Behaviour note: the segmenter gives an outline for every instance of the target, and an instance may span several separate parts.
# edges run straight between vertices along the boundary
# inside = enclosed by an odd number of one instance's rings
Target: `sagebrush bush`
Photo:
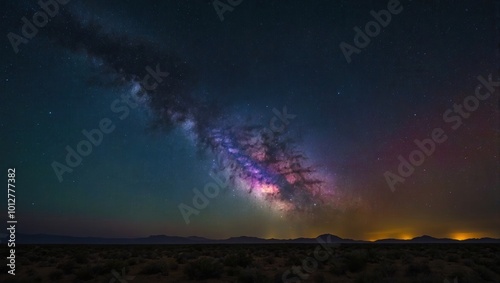
[[[61,263],[56,267],[61,270],[66,274],[71,274],[74,270],[76,267],[76,263],[72,260],[68,260],[66,261]]]
[[[58,270],[53,270],[55,271],[50,272],[48,278],[49,276],[49,279],[53,281],[60,280],[63,276],[63,275],[62,271]]]
[[[223,266],[216,260],[212,258],[201,258],[187,264],[184,270],[185,274],[191,279],[201,280],[213,278],[219,278],[222,274],[223,270]]]
[[[427,274],[431,272],[430,268],[427,262],[423,261],[419,261],[417,262],[416,262],[409,264],[407,268],[406,273],[409,276],[415,276],[421,274]]]
[[[242,252],[240,252],[236,254],[231,254],[225,257],[224,259],[224,263],[226,266],[235,267],[235,266],[246,267],[250,265],[253,261],[252,257]]]
[[[168,275],[168,267],[166,263],[166,262],[159,260],[161,261],[157,261],[151,262],[145,265],[140,272],[140,274],[147,274],[145,275],[157,274]]]
[[[237,277],[237,282],[240,283],[261,283],[270,282],[271,280],[266,276],[258,270],[254,268],[250,269],[246,269],[241,272]]]
[[[96,275],[90,266],[85,266],[77,271],[76,274],[76,279],[82,280],[84,281],[88,281],[92,279],[95,279]]]
[[[350,253],[346,255],[346,263],[347,267],[350,272],[358,272],[364,269],[366,266],[368,262],[368,255],[366,251],[362,250],[360,251],[355,251]]]

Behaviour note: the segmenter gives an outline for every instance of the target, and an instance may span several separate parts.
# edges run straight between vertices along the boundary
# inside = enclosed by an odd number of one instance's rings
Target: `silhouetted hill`
[[[206,242],[211,240],[203,237],[194,236],[190,236],[186,238],[195,242]]]
[[[463,240],[462,242],[471,243],[500,243],[500,239],[491,238],[487,237],[483,238],[476,238]]]
[[[458,240],[447,238],[436,238],[426,235],[422,235],[424,236],[416,237],[410,240],[394,239],[384,239],[376,240],[375,243],[500,243],[500,239],[489,238],[471,239],[462,240]]]
[[[380,239],[373,242],[376,243],[405,243],[409,241],[407,240],[397,239],[391,238],[387,238],[389,239]]]
[[[369,241],[356,240],[350,239],[344,239],[339,237],[335,235],[329,234],[324,234],[319,236],[315,239],[320,239],[324,242],[329,243],[369,243]]]
[[[240,237],[232,237],[228,239],[219,241],[225,243],[233,243],[244,244],[251,243],[249,244],[261,243],[265,243],[270,240],[254,237],[250,237],[242,236]]]
[[[488,238],[461,240],[463,241],[445,238],[436,238],[425,235],[408,240],[394,239],[381,239],[373,242],[348,239],[344,239],[334,235],[328,234],[324,234],[314,238],[278,239],[264,239],[256,237],[241,236],[239,237],[233,237],[226,239],[208,239],[203,237],[191,236],[187,237],[158,235],[152,235],[148,237],[138,238],[111,238],[89,237],[78,237],[42,234],[16,234],[16,243],[21,244],[104,244],[108,245],[119,244],[211,244],[274,244],[278,243],[289,244],[314,244],[319,242],[330,243],[348,244],[371,243],[377,243],[381,244],[388,243],[394,244],[395,243],[500,243],[500,239]],[[4,243],[8,240],[4,238],[0,240]]]
[[[458,240],[446,238],[435,238],[427,235],[423,235],[423,236],[413,238],[410,242],[417,243],[446,243],[459,242]]]

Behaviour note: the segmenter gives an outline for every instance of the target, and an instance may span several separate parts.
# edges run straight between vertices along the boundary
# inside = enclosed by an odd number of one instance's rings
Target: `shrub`
[[[178,270],[179,266],[176,262],[170,262],[168,265],[170,270],[174,271]]]
[[[54,257],[50,257],[49,259],[48,257],[48,263],[52,266],[56,265],[54,264],[57,263],[58,260]]]
[[[350,272],[357,272],[363,270],[367,264],[368,260],[368,256],[365,250],[362,251],[359,251],[353,252],[347,255],[346,257],[346,261],[347,267]]]
[[[382,278],[380,274],[375,273],[371,273],[364,271],[363,273],[359,274],[357,278],[355,280],[356,283],[367,283],[380,282]]]
[[[413,255],[412,255],[408,253],[407,253],[402,256],[402,262],[406,265],[411,264],[414,260],[414,259]]]
[[[325,283],[327,282],[323,274],[321,273],[315,273],[313,277],[313,281],[316,283]]]
[[[410,276],[415,276],[420,274],[423,273],[427,274],[431,272],[430,268],[427,262],[421,261],[413,263],[412,263],[408,265],[407,269],[406,274]]]
[[[295,255],[291,255],[285,262],[285,266],[301,266],[302,264],[302,259],[299,257]]]
[[[217,261],[212,258],[201,258],[197,260],[187,264],[184,270],[185,274],[191,279],[203,280],[213,278],[219,278],[221,275],[223,270],[223,266]]]
[[[239,254],[233,254],[226,256],[224,260],[224,264],[227,266],[234,267],[236,266],[245,267],[249,266],[253,261],[253,258],[242,252],[237,253]]]
[[[40,261],[43,258],[39,255],[33,254],[31,254],[27,256],[27,259],[31,262],[35,263]]]
[[[455,254],[449,254],[447,257],[447,261],[450,262],[458,262],[459,260],[459,256]]]
[[[132,266],[137,264],[137,259],[135,258],[130,258],[129,260],[128,258],[127,264],[128,266]]]
[[[493,272],[487,268],[481,265],[480,265],[473,269],[479,274],[479,275],[481,278],[487,281],[492,281],[495,276]]]
[[[63,273],[59,270],[55,270],[51,272],[50,272],[48,277],[49,277],[50,280],[54,281],[59,280],[63,277]]]
[[[200,253],[196,252],[180,252],[176,257],[177,262],[178,264],[182,264],[186,262],[187,261],[199,258],[200,257]]]
[[[104,273],[108,273],[112,271],[113,270],[121,270],[126,267],[126,263],[124,261],[116,260],[108,260],[102,267],[102,272]]]
[[[36,272],[33,268],[30,267],[27,271],[26,275],[27,274],[29,276],[33,276],[37,273]],[[7,272],[8,271],[4,272],[7,273]]]
[[[380,257],[379,256],[378,252],[375,248],[371,247],[373,248],[368,249],[367,253],[367,257],[370,262],[374,263],[378,261]]]
[[[163,275],[168,275],[168,268],[166,263],[162,261],[157,261],[146,264],[140,272],[140,274],[146,274],[148,275],[161,273]]]
[[[57,268],[61,270],[66,274],[71,274],[76,267],[76,265],[74,261],[65,261],[57,266]]]
[[[397,250],[390,250],[386,253],[386,257],[391,260],[397,260],[401,259],[401,258],[403,254],[403,253]]]
[[[374,271],[382,275],[382,277],[387,278],[391,278],[395,275],[397,271],[397,267],[393,264],[392,264],[385,262],[380,264],[375,267]]]
[[[270,279],[256,269],[246,269],[238,275],[237,280],[238,283],[261,283],[268,282],[271,280]]]
[[[275,260],[275,258],[271,256],[267,256],[269,257],[264,258],[264,262],[267,264],[274,264]]]
[[[73,257],[76,263],[80,264],[84,264],[88,263],[88,255],[84,253],[79,253],[75,255],[73,256],[75,257]]]
[[[39,267],[49,267],[54,266],[52,265],[47,261],[40,261],[38,264]]]
[[[464,259],[463,262],[463,264],[470,267],[474,265],[474,261],[470,259]]]
[[[87,266],[80,269],[76,272],[76,279],[87,281],[93,279],[94,279],[95,275],[93,271],[90,266]]]
[[[226,274],[229,276],[236,276],[240,275],[240,269],[236,267],[230,267],[226,270]]]
[[[330,268],[330,273],[335,274],[333,275],[341,276],[345,274],[347,269],[347,267],[345,263],[338,261],[336,262],[334,262],[332,266]]]
[[[1,266],[0,264],[0,272],[1,272],[0,274],[7,274],[7,273],[10,269],[6,264],[2,264]]]

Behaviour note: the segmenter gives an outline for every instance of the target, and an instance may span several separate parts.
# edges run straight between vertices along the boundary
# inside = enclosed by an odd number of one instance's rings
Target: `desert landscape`
[[[284,278],[284,273],[294,266],[303,266],[303,262],[307,257],[312,258],[317,245],[309,244],[203,244],[199,245],[134,245],[130,246],[118,245],[25,245],[18,248],[16,277],[9,275],[4,265],[0,281],[5,283],[36,282],[131,282],[135,283],[146,282],[273,282],[354,282],[358,283],[389,282],[460,282],[500,282],[500,246],[496,244],[342,244],[331,247],[334,253],[324,261],[317,261],[317,267],[309,273],[301,269],[303,279],[293,273]],[[3,255],[7,252],[3,246]]]
[[[415,0],[314,1],[218,0],[193,1],[53,0],[3,0],[0,93],[0,142],[3,184],[0,241],[0,283],[154,283],[158,282],[297,283],[465,283],[500,282],[500,0],[421,1]]]

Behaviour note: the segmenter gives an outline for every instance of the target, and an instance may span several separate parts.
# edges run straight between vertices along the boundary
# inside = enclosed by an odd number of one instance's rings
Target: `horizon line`
[[[185,236],[161,234],[153,234],[144,236],[128,237],[114,237],[98,236],[68,235],[58,234],[36,233],[18,233],[18,235],[35,236],[69,237],[72,238],[87,238],[110,239],[130,240],[139,239],[144,239],[154,237],[159,237],[163,236],[166,237],[191,238],[195,237],[213,241],[223,241],[235,238],[252,238],[264,240],[278,240],[285,241],[289,240],[308,239],[316,239],[322,236],[328,235],[336,237],[342,240],[356,241],[361,242],[374,242],[382,240],[386,240],[409,241],[417,239],[426,237],[431,238],[437,240],[444,240],[463,241],[472,240],[489,239],[500,240],[500,239],[492,236],[488,236],[465,238],[457,239],[459,238],[445,237],[436,237],[426,234],[424,234],[410,238],[407,237],[403,238],[397,238],[393,237],[373,239],[369,240],[362,239],[344,238],[335,234],[327,233],[320,234],[315,237],[304,237],[304,236],[292,238],[267,238],[255,236],[248,236],[244,235],[236,236],[232,236],[224,238],[212,238],[203,236],[199,236],[195,235]]]

